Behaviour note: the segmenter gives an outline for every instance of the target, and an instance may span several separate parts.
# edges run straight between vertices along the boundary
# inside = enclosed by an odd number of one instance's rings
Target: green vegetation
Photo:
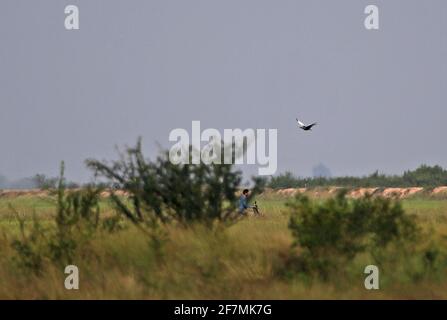
[[[163,154],[154,161],[146,160],[141,149],[141,141],[138,141],[136,147],[127,149],[126,155],[122,155],[120,160],[109,164],[94,160],[87,160],[87,166],[93,170],[97,176],[106,178],[108,183],[115,188],[127,193],[130,206],[112,191],[111,198],[119,212],[134,224],[152,229],[157,228],[161,224],[167,224],[174,221],[185,226],[198,222],[205,224],[209,227],[213,227],[216,223],[227,224],[236,221],[240,218],[236,211],[237,201],[237,191],[241,188],[242,176],[241,171],[234,171],[232,165],[226,164],[217,165],[213,164],[207,165],[203,163],[197,164],[183,164],[175,165],[170,162],[168,153]],[[263,179],[254,179],[252,188],[251,197],[263,190]]]
[[[73,263],[76,251],[86,246],[95,233],[99,225],[100,212],[99,201],[99,196],[102,189],[89,187],[71,192],[67,192],[65,184],[64,173],[64,165],[62,162],[61,169],[61,175],[58,184],[58,188],[54,191],[55,203],[56,201],[55,215],[51,220],[52,224],[44,226],[36,214],[32,214],[32,225],[28,228],[26,224],[28,220],[19,213],[10,203],[9,208],[16,216],[19,226],[20,236],[16,237],[12,240],[12,248],[16,251],[17,255],[14,260],[19,267],[36,274],[41,274],[46,264],[51,262],[62,267],[69,264]]]
[[[155,249],[148,245],[147,237],[141,237],[141,231],[127,220],[120,221],[120,227],[114,230],[98,227],[86,245],[78,246],[73,255],[73,263],[79,267],[81,274],[80,291],[68,291],[63,286],[65,274],[59,263],[44,257],[45,262],[41,273],[37,275],[24,268],[17,268],[19,254],[11,245],[12,241],[20,236],[19,223],[8,207],[8,202],[20,207],[19,212],[28,229],[33,224],[33,210],[43,227],[52,229],[55,225],[57,202],[47,198],[21,196],[17,198],[0,198],[0,277],[2,281],[0,288],[0,298],[70,298],[167,299],[182,298],[269,299],[358,298],[362,299],[381,298],[447,298],[447,281],[445,254],[447,250],[447,201],[441,200],[417,199],[404,200],[402,204],[407,214],[413,215],[420,234],[416,245],[412,245],[416,254],[412,255],[410,248],[404,253],[391,247],[383,250],[380,260],[380,290],[365,291],[363,268],[376,261],[366,252],[359,253],[354,260],[341,264],[341,270],[332,270],[328,279],[301,273],[296,267],[296,259],[303,250],[299,245],[291,247],[296,239],[288,227],[292,211],[283,198],[257,196],[257,200],[264,214],[263,218],[249,217],[221,231],[216,232],[197,224],[188,228],[172,225],[165,226],[168,240],[164,245],[162,257],[156,257]],[[100,199],[101,223],[117,215],[109,198]],[[429,261],[435,257],[431,268]],[[317,202],[312,202],[313,206],[318,207]],[[427,260],[422,259],[426,252]]]
[[[447,185],[447,171],[439,166],[432,166],[423,165],[412,171],[405,171],[403,175],[389,175],[381,174],[377,171],[368,176],[362,177],[322,177],[306,178],[296,177],[290,172],[275,176],[270,179],[268,186],[275,189],[280,188],[320,187],[325,186],[354,187],[430,187],[443,186]]]
[[[236,212],[237,199],[241,188],[241,173],[233,170],[232,166],[172,165],[164,153],[154,161],[144,158],[139,142],[136,147],[127,149],[120,160],[109,163],[90,160],[86,163],[108,188],[89,186],[73,190],[67,188],[63,164],[56,187],[50,187],[49,193],[0,198],[0,298],[37,298],[192,299],[197,298],[210,299],[381,298],[447,298],[447,201],[433,198],[411,198],[402,202],[368,195],[357,199],[348,199],[344,191],[335,196],[309,198],[303,195],[287,200],[274,194],[255,195],[262,187],[262,181],[255,178],[253,191],[263,216],[239,216]],[[64,269],[67,264],[75,264],[80,270],[80,290],[66,290],[64,286]],[[364,268],[372,263],[380,268],[380,290],[366,290],[364,286]]]
[[[414,218],[406,214],[398,201],[379,197],[366,196],[358,199],[346,199],[346,191],[341,191],[333,198],[326,199],[322,202],[314,201],[305,196],[298,196],[294,201],[287,203],[292,210],[289,226],[295,239],[294,245],[302,250],[299,255],[293,256],[287,272],[290,273],[294,271],[308,275],[315,273],[325,279],[335,276],[340,269],[345,269],[359,256],[367,254],[371,262],[380,266],[384,261],[384,251],[388,254],[392,253],[386,249],[398,250],[401,255],[409,248],[414,249],[421,237]],[[420,260],[424,262],[425,252],[421,253]],[[404,263],[401,259],[398,263]],[[412,249],[411,254],[415,254]]]

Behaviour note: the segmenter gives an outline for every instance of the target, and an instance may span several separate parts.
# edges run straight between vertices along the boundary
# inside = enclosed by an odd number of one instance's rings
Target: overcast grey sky
[[[157,152],[156,142],[169,147],[168,134],[174,128],[191,129],[191,120],[200,120],[203,128],[278,128],[278,172],[290,170],[299,175],[311,175],[313,165],[323,162],[336,175],[362,175],[377,169],[387,173],[398,173],[423,163],[447,166],[446,127],[447,109],[447,0],[414,1],[342,0],[338,1],[294,0],[70,0],[2,0],[0,7],[0,173],[14,179],[39,173],[57,175],[59,160],[66,160],[68,178],[84,180],[91,176],[83,164],[85,158],[111,159],[116,157],[114,146],[132,145],[141,134],[148,155]],[[64,27],[64,7],[69,4],[78,5],[80,10],[80,31],[67,31]],[[369,31],[364,28],[364,7],[374,3],[380,8],[380,31]],[[309,134],[296,128],[296,115],[307,122],[316,121],[320,124]]]

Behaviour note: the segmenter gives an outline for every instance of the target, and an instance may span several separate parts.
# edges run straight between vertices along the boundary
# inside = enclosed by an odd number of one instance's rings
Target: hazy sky
[[[141,134],[147,154],[158,152],[156,142],[169,148],[168,134],[174,128],[191,129],[191,120],[200,120],[203,128],[278,128],[278,172],[290,170],[299,175],[310,175],[314,166],[322,162],[336,175],[369,173],[376,169],[388,173],[398,173],[423,163],[447,166],[447,18],[447,0],[342,1],[293,0],[64,0],[2,0],[0,6],[0,173],[14,179],[39,173],[57,175],[59,160],[66,160],[68,178],[83,180],[91,177],[83,162],[85,158],[111,159],[116,157],[114,146],[132,145]],[[67,31],[64,27],[64,7],[69,4],[78,5],[80,10],[80,31]],[[374,3],[380,8],[380,31],[369,31],[364,28],[364,7]],[[320,124],[309,134],[296,128],[296,115],[307,122],[316,121]]]

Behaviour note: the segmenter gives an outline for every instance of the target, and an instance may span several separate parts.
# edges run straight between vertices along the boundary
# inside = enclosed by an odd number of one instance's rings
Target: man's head
[[[248,197],[249,193],[249,190],[248,189],[244,189],[242,193],[245,197]]]

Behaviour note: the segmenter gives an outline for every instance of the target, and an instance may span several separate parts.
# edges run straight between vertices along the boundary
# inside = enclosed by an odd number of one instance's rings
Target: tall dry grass
[[[283,199],[257,199],[264,217],[249,217],[225,230],[215,231],[197,224],[190,228],[175,226],[166,227],[168,238],[160,253],[153,250],[149,242],[135,227],[127,223],[123,230],[114,232],[99,229],[88,248],[77,251],[73,261],[80,269],[80,290],[68,290],[64,288],[65,271],[56,264],[46,260],[42,274],[38,275],[19,267],[16,260],[17,254],[10,244],[17,233],[17,225],[4,202],[0,198],[0,298],[5,299],[354,299],[415,299],[447,299],[447,275],[445,270],[439,274],[417,278],[408,277],[406,269],[418,270],[421,266],[410,258],[402,259],[403,264],[390,262],[380,274],[381,289],[369,291],[364,288],[363,267],[370,262],[368,255],[360,256],[333,279],[327,282],[314,278],[284,276],[284,269],[291,250],[292,238],[288,226],[289,216]],[[406,211],[418,214],[418,225],[435,236],[433,241],[444,251],[447,247],[447,206],[445,201],[419,200],[404,202]],[[15,203],[30,221],[33,209],[49,224],[54,207],[40,199],[29,199]],[[103,215],[112,215],[111,208],[103,203]]]

